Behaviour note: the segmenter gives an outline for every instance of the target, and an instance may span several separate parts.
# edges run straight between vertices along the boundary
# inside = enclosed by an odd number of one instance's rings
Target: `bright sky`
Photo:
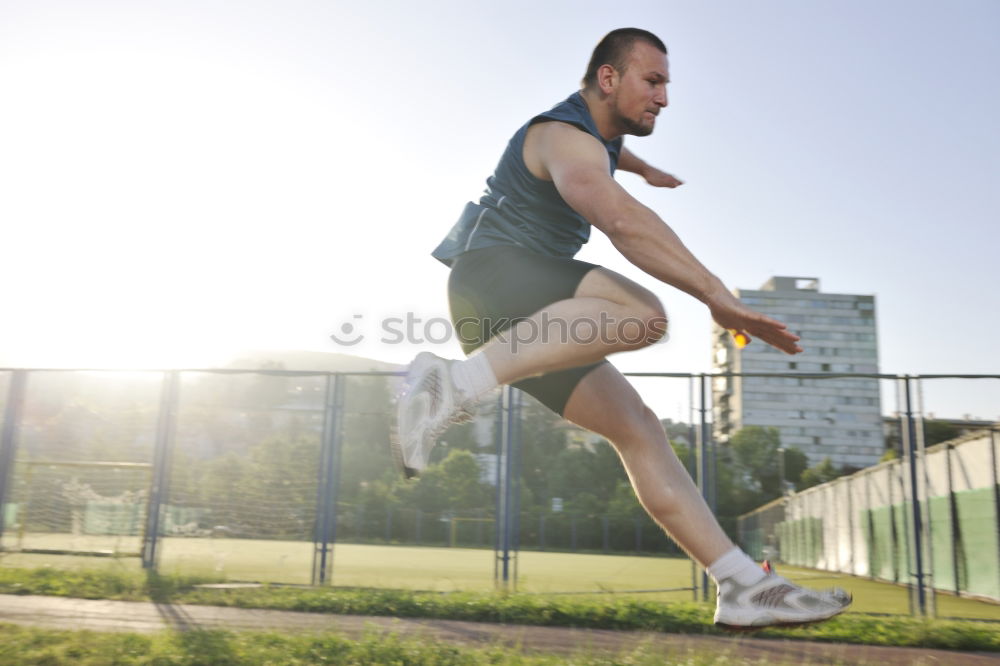
[[[0,220],[3,242],[0,355],[30,364],[202,366],[230,348],[294,348],[345,352],[405,363],[419,348],[457,357],[457,344],[383,344],[380,320],[412,312],[424,321],[446,315],[446,269],[428,256],[468,200],[476,199],[511,133],[526,119],[575,91],[593,44],[611,28],[634,25],[659,33],[671,50],[671,102],[652,137],[626,140],[638,155],[688,181],[677,191],[654,190],[627,173],[618,180],[666,219],[699,257],[731,287],[758,288],[771,274],[819,276],[824,291],[876,294],[882,371],[897,373],[1000,373],[997,306],[1000,119],[1000,4],[990,0],[945,3],[921,1],[531,2],[147,2],[0,0]],[[659,293],[672,317],[671,343],[615,359],[621,370],[702,372],[710,369],[709,316],[698,302],[639,273],[597,233],[579,258],[607,265]],[[1000,381],[928,391],[931,411],[1000,418]],[[348,321],[367,339],[347,349],[328,339]],[[672,404],[660,407],[663,416],[687,416]]]

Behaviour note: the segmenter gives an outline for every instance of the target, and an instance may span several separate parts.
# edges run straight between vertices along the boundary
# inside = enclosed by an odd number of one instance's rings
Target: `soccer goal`
[[[495,522],[493,518],[481,518],[459,517],[450,517],[449,544],[451,548],[459,545],[481,547],[488,546],[491,542],[493,536],[492,532]]]
[[[151,483],[152,465],[143,463],[60,461],[29,460],[16,462],[11,500],[6,506],[2,551],[45,554],[125,557],[140,557],[148,507],[148,494]]]

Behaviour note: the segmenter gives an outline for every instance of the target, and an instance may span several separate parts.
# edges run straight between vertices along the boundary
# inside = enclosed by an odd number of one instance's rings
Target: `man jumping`
[[[471,203],[432,255],[452,268],[448,288],[452,318],[468,359],[450,361],[425,352],[411,362],[399,401],[393,452],[408,478],[423,470],[438,436],[452,423],[469,418],[479,399],[500,384],[513,384],[568,420],[609,440],[617,450],[639,500],[651,517],[715,579],[718,589],[715,623],[736,628],[821,621],[844,611],[852,599],[842,590],[813,591],[793,584],[756,563],[727,537],[669,444],[662,425],[622,374],[605,360],[609,354],[646,347],[666,335],[667,321],[663,306],[652,292],[611,270],[573,259],[594,227],[605,233],[622,255],[642,271],[705,302],[718,325],[752,340],[754,336],[790,355],[803,351],[785,325],[748,308],[696,259],[661,217],[629,195],[612,177],[616,168],[638,174],[654,187],[677,187],[682,181],[645,163],[623,146],[623,135],[651,135],[659,112],[667,106],[668,63],[666,46],[646,30],[629,28],[612,31],[594,49],[580,91],[524,124],[512,137],[478,205]],[[587,328],[593,335],[566,335]]]

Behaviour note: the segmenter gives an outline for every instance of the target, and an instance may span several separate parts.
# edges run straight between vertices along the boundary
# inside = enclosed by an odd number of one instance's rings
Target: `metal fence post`
[[[914,557],[916,572],[917,596],[920,616],[926,616],[926,601],[923,581],[922,534],[923,530],[922,525],[918,488],[917,461],[917,446],[915,434],[915,425],[912,411],[911,390],[911,377],[907,375],[904,379],[906,416],[908,427],[907,445],[909,458],[909,468],[913,530]]]
[[[954,490],[952,460],[952,445],[949,441],[945,446],[947,490],[948,494],[952,569],[954,581],[954,589],[956,596],[960,596],[959,571],[958,544],[960,539],[957,504]]]
[[[694,404],[694,375],[688,375],[689,413],[689,444],[688,459],[687,463],[691,477],[697,482],[698,474],[697,435],[695,425],[694,413],[695,409]],[[697,578],[698,563],[691,557],[691,576],[693,600],[697,602],[699,589]]]
[[[508,589],[510,574],[510,482],[511,435],[510,430],[510,402],[513,389],[509,386],[502,386],[499,398],[497,423],[498,427],[497,486],[497,507],[495,573],[495,582],[505,590]]]
[[[169,483],[169,468],[176,424],[180,377],[180,371],[171,371],[164,374],[153,455],[153,470],[143,537],[142,558],[142,568],[155,571],[157,566],[159,538],[161,526],[160,521],[163,505],[166,501]]]
[[[916,377],[916,408],[915,412],[917,421],[915,430],[919,460],[922,470],[920,477],[920,490],[915,497],[925,497],[921,507],[921,514],[923,526],[923,541],[922,546],[925,559],[924,583],[923,587],[927,598],[925,614],[931,617],[937,617],[937,595],[934,559],[933,521],[931,511],[929,467],[926,452],[923,388],[922,378]]]
[[[698,454],[697,485],[706,501],[710,506],[707,480],[708,462],[706,457],[707,431],[708,425],[706,417],[706,400],[705,396],[706,386],[706,376],[703,372],[699,377],[699,401],[700,425],[698,433]],[[707,570],[703,569],[701,578],[702,600],[707,602],[709,594],[709,584]]]
[[[991,470],[994,498],[994,512],[996,536],[997,553],[998,592],[1000,592],[1000,480],[998,476],[997,431],[991,429],[990,436]]]
[[[9,386],[2,429],[0,433],[0,540],[5,529],[5,514],[15,459],[20,422],[25,398],[27,381],[27,370],[14,370]]]
[[[497,556],[499,568],[499,583],[505,591],[512,587],[517,590],[517,553],[520,547],[520,529],[517,473],[518,467],[517,449],[520,393],[513,386],[504,386],[501,393],[502,406],[500,419],[501,431],[501,456],[497,459],[499,476],[497,506],[497,539],[500,551]]]
[[[323,433],[321,444],[319,479],[317,491],[317,515],[312,577],[312,585],[326,584],[332,579],[333,557],[331,544],[336,543],[337,521],[337,509],[336,504],[339,466],[340,440],[342,428],[343,394],[343,377],[339,374],[327,375],[325,391]]]
[[[511,387],[510,410],[508,414],[510,421],[509,433],[510,439],[509,476],[511,499],[511,509],[510,513],[512,533],[513,559],[513,590],[517,590],[519,571],[519,558],[521,527],[520,520],[520,471],[521,467],[520,455],[521,422],[520,411],[522,396],[520,390]]]

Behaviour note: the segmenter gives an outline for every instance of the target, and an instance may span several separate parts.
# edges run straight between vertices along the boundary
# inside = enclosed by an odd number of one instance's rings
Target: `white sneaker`
[[[801,587],[776,574],[771,568],[769,563],[765,561],[764,566],[767,575],[755,585],[742,586],[731,579],[720,581],[718,586],[715,624],[731,629],[746,629],[770,626],[790,626],[824,621],[844,611],[852,602],[851,594],[839,588],[819,591]]]
[[[461,395],[452,382],[449,361],[428,352],[421,352],[408,367],[402,391],[397,398],[397,417],[395,429],[392,433],[392,448],[394,457],[406,478],[413,478],[426,468],[430,453],[438,438],[451,424],[469,421],[474,416],[473,406]]]

